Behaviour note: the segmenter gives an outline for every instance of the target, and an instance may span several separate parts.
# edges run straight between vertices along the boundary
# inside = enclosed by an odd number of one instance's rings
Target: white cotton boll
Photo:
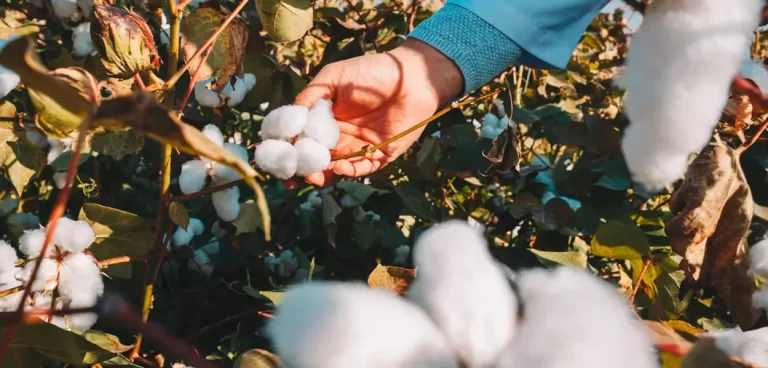
[[[764,94],[768,94],[768,71],[765,66],[761,61],[752,59],[750,53],[748,52],[742,63],[739,73],[742,77],[750,79],[755,82]]]
[[[464,221],[450,220],[427,230],[418,238],[413,250],[413,261],[418,270],[418,275],[409,290],[407,297],[426,311],[441,329],[458,357],[470,368],[491,366],[509,343],[514,333],[517,316],[517,301],[502,269],[489,253],[487,244],[479,228],[472,227]]]
[[[229,107],[234,107],[241,103],[247,94],[255,85],[255,76],[251,73],[244,75],[244,79],[237,78],[233,88],[229,82],[226,86],[222,92],[222,94],[226,95],[229,99],[227,103]]]
[[[9,69],[4,67],[0,66],[0,98],[4,97],[17,87],[20,81],[20,77]]]
[[[403,266],[407,265],[408,261],[408,257],[410,253],[410,247],[407,245],[402,245],[395,249],[395,256],[393,262],[394,265],[403,267]]]
[[[233,221],[238,217],[240,210],[240,205],[239,201],[240,195],[238,187],[233,187],[224,190],[212,193],[211,197],[212,199],[213,205],[217,214],[222,221],[229,222]]]
[[[298,164],[297,152],[293,145],[285,141],[269,139],[260,143],[255,150],[255,161],[257,166],[263,170],[275,176],[280,179],[288,179],[294,176],[296,172]]]
[[[495,139],[498,135],[499,133],[497,128],[493,126],[489,125],[483,125],[480,132],[481,137],[487,139]]]
[[[54,237],[57,245],[62,251],[66,251],[74,253],[81,252],[89,247],[95,240],[95,234],[92,227],[86,222],[81,220],[73,221],[68,219],[63,222],[60,220],[57,226],[56,233]]]
[[[707,143],[726,103],[732,78],[737,74],[750,41],[752,32],[758,23],[763,4],[762,0],[741,0],[724,2],[719,0],[679,0],[681,1],[656,2],[648,8],[639,31],[633,36],[627,59],[627,66],[618,83],[629,90],[623,105],[631,123],[625,132],[622,145],[627,164],[635,180],[649,190],[658,190],[684,175],[686,165],[682,165],[683,157],[701,150]],[[669,163],[670,158],[674,158],[675,163]]]
[[[212,225],[211,229],[212,235],[218,239],[221,239],[225,237],[227,233],[225,229],[221,227],[219,219]]]
[[[58,290],[60,295],[74,299],[84,296],[99,296],[103,294],[104,286],[99,267],[92,255],[84,253],[76,253],[68,256],[62,261],[60,268]]]
[[[220,254],[220,243],[218,242],[214,242],[212,243],[206,244],[206,245],[200,248],[201,249],[208,254],[208,255],[213,256]]]
[[[84,332],[90,329],[98,320],[98,314],[94,313],[77,313],[75,314],[70,314],[66,315],[66,319],[69,329],[81,332]],[[82,295],[71,300],[68,307],[72,309],[92,307],[98,303],[98,296],[92,296]]]
[[[265,258],[265,264],[271,271],[276,273],[281,278],[288,278],[294,275],[298,268],[298,262],[293,252],[289,250],[285,250],[278,256],[280,257],[269,256]]]
[[[263,120],[261,134],[263,140],[276,139],[287,140],[300,134],[307,124],[309,110],[303,106],[291,105],[286,105],[278,108],[270,112]]]
[[[220,129],[216,125],[212,124],[208,124],[202,129],[202,133],[210,140],[220,146],[223,146],[224,142],[224,138],[222,133]]]
[[[519,287],[520,297],[525,303],[525,315],[510,346],[506,350],[498,367],[569,368],[573,367],[612,368],[621,360],[623,368],[658,368],[657,359],[653,349],[654,345],[646,329],[637,319],[621,295],[608,284],[585,271],[569,266],[560,266],[553,270],[533,269],[524,271],[518,274],[515,281]],[[595,354],[595,346],[601,346],[601,354]]]
[[[757,291],[753,293],[752,298],[752,303],[755,308],[759,308],[764,310],[768,313],[768,287]]]
[[[80,24],[73,29],[72,39],[73,45],[74,54],[80,57],[84,57],[89,55],[95,51],[94,46],[91,39],[90,32],[90,22],[85,22]]]
[[[60,217],[57,222],[55,231],[52,238],[52,242],[63,251],[68,250],[73,245],[82,243],[78,241],[75,232],[77,228],[77,221],[71,219],[67,217]]]
[[[268,321],[266,329],[279,355],[287,366],[307,368],[380,368],[405,367],[458,368],[458,364],[439,331],[421,309],[384,290],[370,288],[360,283],[311,282],[290,288],[286,293],[276,311],[274,319]]]
[[[190,218],[189,223],[186,230],[184,228],[180,227],[177,228],[172,238],[174,245],[178,247],[185,246],[189,246],[192,240],[196,235],[201,235],[204,231],[204,225],[201,220],[194,218]]]
[[[207,172],[207,165],[201,160],[191,160],[182,164],[181,172],[178,181],[181,192],[185,194],[191,194],[203,190],[206,184]]]
[[[217,107],[221,104],[221,100],[217,92],[212,90],[207,87],[207,81],[202,81],[196,83],[194,87],[195,97],[197,101],[201,106],[210,107]]]
[[[11,271],[15,269],[15,265],[18,260],[18,257],[15,250],[6,242],[0,239],[0,273],[5,273]]]
[[[57,286],[56,281],[56,277],[58,270],[58,265],[57,261],[49,258],[43,258],[40,267],[33,284],[30,288],[32,292],[39,292],[52,290]],[[37,260],[29,260],[20,271],[16,274],[16,278],[21,281],[26,285],[29,281]]]
[[[755,330],[744,332],[738,328],[725,331],[710,333],[709,335],[715,339],[717,347],[728,355],[742,359],[759,367],[768,367],[768,326]]]
[[[317,173],[327,169],[330,163],[331,159],[330,151],[312,138],[301,138],[294,145],[297,152],[297,167],[296,174],[302,176],[307,176],[311,174]]]
[[[499,117],[494,114],[489,112],[485,114],[482,121],[482,125],[483,127],[498,128],[500,124],[500,120]]]
[[[51,0],[51,4],[53,7],[54,12],[57,17],[63,20],[69,19],[74,17],[78,11],[77,0]]]
[[[317,101],[309,111],[306,127],[304,129],[303,134],[308,137],[312,138],[326,148],[331,149],[335,148],[340,136],[340,129],[338,123],[335,118],[332,111],[332,103],[328,100],[321,99]]]
[[[755,275],[764,278],[768,278],[768,240],[762,240],[752,246],[749,250],[749,258],[750,272]]]
[[[242,176],[235,170],[219,163],[214,163],[211,175],[216,185],[225,184],[242,178]],[[224,148],[242,160],[248,163],[248,153],[246,148],[238,144],[227,142],[224,143]]]
[[[0,298],[0,312],[13,311],[19,306],[23,292],[17,292]],[[21,281],[17,280],[15,276],[17,271],[11,270],[0,274],[0,290],[8,290],[22,285]]]
[[[90,17],[93,7],[93,0],[77,0],[77,4],[82,11],[82,12],[86,17]]]
[[[244,84],[247,90],[251,91],[250,90],[255,87],[256,83],[257,83],[257,79],[255,75],[251,73],[245,73],[243,79]]]
[[[188,226],[188,230],[190,230],[195,236],[200,235],[205,231],[205,227],[204,223],[200,220],[196,218],[190,218]]]
[[[53,175],[53,179],[57,188],[59,189],[63,189],[66,184],[66,177],[67,173],[65,172],[58,172],[60,173],[56,173]]]
[[[50,147],[47,157],[47,163],[50,164],[56,160],[63,152],[69,149],[69,146],[67,145],[67,141],[60,139],[51,137],[47,137],[47,141]]]
[[[43,229],[26,230],[19,239],[19,250],[29,258],[35,258],[39,257],[43,247],[46,235],[46,231]],[[46,255],[49,256],[55,253],[55,247],[53,244],[49,244]]]
[[[203,274],[207,277],[211,276],[214,270],[214,266],[209,254],[202,249],[198,249],[193,252],[193,257],[188,262],[188,268],[195,271],[199,272]]]

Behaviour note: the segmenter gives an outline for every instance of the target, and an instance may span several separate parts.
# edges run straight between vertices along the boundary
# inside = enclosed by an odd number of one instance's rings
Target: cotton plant
[[[236,171],[229,167],[205,158],[189,160],[184,163],[178,180],[181,193],[188,194],[198,192],[204,189],[210,176],[212,185],[222,185],[242,178]],[[240,194],[238,187],[234,187],[215,192],[211,194],[212,201],[217,214],[222,221],[229,222],[234,220],[239,216],[240,206],[239,200]],[[225,142],[222,132],[213,123],[204,127],[202,132],[208,139],[217,144],[244,161],[248,162],[248,154],[246,149],[241,145]]]
[[[542,195],[541,202],[545,204],[552,199],[557,198],[566,202],[573,211],[577,211],[582,205],[579,200],[566,196],[558,195],[556,191],[554,179],[552,170],[548,169],[551,165],[549,158],[545,157],[535,156],[531,163],[531,166],[547,167],[547,170],[542,171],[537,173],[534,179],[534,182],[546,185],[546,192]]]
[[[330,150],[334,148],[339,139],[340,131],[338,124],[333,115],[331,101],[327,100],[318,100],[310,110],[303,106],[291,105],[283,106],[272,111],[263,119],[261,135],[263,140],[255,149],[256,166],[280,179],[288,179],[296,175],[305,176],[326,170],[331,160]]]
[[[84,22],[74,27],[72,36],[73,50],[75,55],[80,57],[84,57],[96,54],[96,51],[92,42],[90,33],[91,23],[89,22]]]
[[[564,265],[554,270],[528,270],[512,275],[493,259],[480,230],[456,219],[430,228],[416,242],[413,256],[419,273],[404,299],[381,289],[372,289],[357,283],[313,282],[289,288],[276,311],[275,318],[267,323],[267,334],[272,340],[277,352],[288,366],[311,368],[330,367],[477,367],[610,368],[619,360],[630,368],[658,367],[651,339],[622,297],[606,283],[585,271]],[[595,345],[609,353],[593,354]],[[517,293],[509,283],[517,284]]]
[[[20,82],[20,78],[17,74],[6,68],[0,65],[0,99],[6,96],[17,87]],[[8,43],[14,39],[4,39],[0,38],[0,53]]]
[[[480,134],[482,138],[490,139],[494,139],[506,129],[509,124],[516,125],[514,121],[510,120],[509,117],[505,116],[500,118],[494,114],[489,112],[485,114],[483,118],[481,127]]]
[[[56,309],[68,308],[73,309],[90,307],[96,304],[104,289],[100,268],[95,258],[85,251],[95,241],[95,233],[88,222],[61,217],[58,221],[56,229],[46,253],[42,255],[42,250],[48,229],[44,228],[25,231],[19,239],[18,249],[26,256],[22,266],[16,267],[16,252],[6,243],[0,241],[0,282],[5,287],[23,286],[31,291],[29,299],[25,301],[25,308],[47,309],[52,307]],[[63,316],[56,316],[50,321],[59,327],[80,332],[87,331],[97,320],[96,313],[79,313]],[[15,310],[22,295],[17,293],[0,298],[0,308],[4,311]],[[35,280],[31,283],[31,276],[36,262],[41,256],[42,260]],[[55,305],[52,305],[54,292],[58,295]]]
[[[751,34],[758,25],[763,4],[762,0],[738,0],[725,2],[718,0],[682,0],[655,2],[648,8],[639,31],[634,34],[628,51],[626,68],[618,81],[619,86],[627,89],[623,107],[630,121],[622,141],[622,149],[633,179],[650,191],[662,189],[682,177],[687,168],[689,155],[700,151],[710,140],[714,129],[728,100],[731,81],[738,72],[749,46]]]
[[[267,268],[278,277],[282,279],[290,278],[296,273],[299,268],[297,259],[294,253],[290,250],[284,250],[278,255],[271,253],[264,259],[264,263]]]
[[[220,93],[211,89],[211,85],[214,81],[213,77],[197,82],[194,87],[195,97],[199,104],[203,106],[215,108],[225,104],[230,107],[234,107],[241,103],[247,94],[256,84],[257,80],[255,75],[250,73],[245,73],[243,78],[236,77],[234,86],[228,82]]]
[[[736,357],[748,362],[755,367],[768,367],[768,327],[764,327],[756,330],[744,331],[737,327],[737,328],[709,333],[708,336],[715,339],[715,343],[718,349],[732,357]]]

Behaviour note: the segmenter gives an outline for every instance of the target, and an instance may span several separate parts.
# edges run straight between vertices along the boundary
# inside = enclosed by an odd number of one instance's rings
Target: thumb
[[[334,72],[335,68],[329,68],[325,67],[296,97],[294,103],[296,105],[303,106],[309,108],[313,106],[316,101],[323,99],[334,100],[336,90],[334,81],[337,79]]]

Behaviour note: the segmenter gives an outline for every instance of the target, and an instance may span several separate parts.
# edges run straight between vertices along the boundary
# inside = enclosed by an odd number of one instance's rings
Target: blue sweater
[[[573,51],[586,28],[608,1],[604,0],[448,0],[445,6],[414,29],[409,36],[421,40],[440,51],[457,64],[464,77],[465,92],[471,91],[485,84],[513,63],[542,69],[565,68]]]

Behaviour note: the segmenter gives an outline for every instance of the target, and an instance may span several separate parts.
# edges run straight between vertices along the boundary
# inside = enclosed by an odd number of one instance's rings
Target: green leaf
[[[658,288],[655,282],[659,275],[663,271],[659,265],[651,263],[647,268],[643,276],[643,283],[651,289],[651,295],[648,295],[650,300],[654,300],[658,293]],[[637,284],[641,272],[644,266],[643,260],[639,259],[631,259],[630,261],[633,284]]]
[[[263,229],[263,223],[260,211],[258,205],[255,201],[251,200],[242,204],[237,218],[231,222],[236,229],[235,236],[245,233],[250,233],[255,232],[259,229]]]
[[[677,319],[687,308],[693,294],[689,291],[686,295],[681,298],[679,294],[681,282],[685,279],[685,271],[679,270],[671,273],[663,272],[657,277],[655,282],[658,289],[659,297],[656,302],[658,307],[661,307],[664,313],[664,316],[656,316],[657,318],[670,319]]]
[[[365,202],[371,195],[376,194],[381,194],[388,193],[389,191],[372,187],[363,183],[349,180],[345,180],[336,184],[337,187],[343,190],[348,194],[354,198],[361,202]]]
[[[20,202],[18,199],[11,198],[7,198],[0,201],[0,217],[4,217],[12,213],[16,212]]]
[[[175,201],[170,204],[168,209],[170,218],[172,222],[179,226],[186,231],[190,221],[190,214],[188,209],[182,204]]]
[[[648,238],[643,231],[633,224],[626,225],[613,220],[600,224],[590,244],[593,255],[607,258],[628,260],[639,259],[650,254],[650,243]]]
[[[127,351],[133,347],[133,345],[130,346],[122,345],[118,337],[101,331],[93,330],[89,330],[82,335],[85,339],[107,351],[117,354]]]
[[[18,194],[21,195],[32,177],[34,177],[46,164],[44,156],[40,150],[28,140],[24,138],[17,137],[13,131],[8,129],[0,129],[0,166],[5,168],[6,177],[13,185]]]
[[[17,363],[27,361],[26,354],[40,354],[62,363],[75,364],[93,364],[102,362],[113,358],[116,354],[106,350],[88,341],[85,337],[47,323],[40,323],[36,324],[24,324],[20,326],[3,363],[2,367],[20,367]],[[22,367],[34,367],[34,365],[26,365]]]
[[[154,231],[152,221],[127,212],[93,203],[86,203],[82,208],[78,218],[87,222],[93,227],[96,237],[96,241],[89,249],[97,260],[103,260],[123,256],[137,256],[147,254],[152,248]],[[131,278],[131,267],[130,263],[112,265],[105,270],[111,277]]]
[[[14,213],[7,216],[5,220],[5,230],[7,234],[13,237],[17,238],[21,236],[25,230],[28,230],[38,228],[40,223],[39,218],[35,215],[27,213]]]
[[[545,251],[529,248],[530,251],[539,258],[542,263],[546,265],[558,264],[575,266],[584,269],[587,267],[587,257],[584,253],[577,251],[556,252],[554,251]]]
[[[395,191],[402,199],[406,209],[410,210],[413,214],[427,221],[433,221],[433,215],[431,203],[426,198],[424,193],[411,182],[405,182],[395,186]]]
[[[342,208],[334,198],[328,193],[321,191],[321,195],[323,200],[322,208],[323,220],[323,225],[327,226],[336,222],[336,217],[342,212]]]
[[[393,248],[407,243],[407,239],[398,228],[394,226],[381,221],[366,221],[353,224],[353,235],[359,246],[364,250],[366,250],[375,245],[380,244],[385,247]]]
[[[278,42],[288,42],[297,40],[303,36],[312,27],[313,21],[313,9],[311,0],[257,0],[256,4],[259,16],[261,20],[265,30],[271,38]]]

